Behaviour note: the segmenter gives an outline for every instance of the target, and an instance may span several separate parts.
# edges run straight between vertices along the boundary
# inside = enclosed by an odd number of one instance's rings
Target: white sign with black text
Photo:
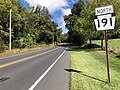
[[[102,30],[108,30],[115,29],[115,15],[113,14],[105,14],[107,15],[96,16],[94,20],[95,26],[97,31]]]
[[[97,15],[101,15],[105,14],[114,13],[113,5],[108,6],[103,7],[95,8],[95,14]]]
[[[94,20],[95,28],[97,31],[104,30],[110,30],[115,29],[116,21],[115,13],[114,12],[113,7],[111,4],[110,6],[100,7],[95,9],[96,16],[95,16]]]

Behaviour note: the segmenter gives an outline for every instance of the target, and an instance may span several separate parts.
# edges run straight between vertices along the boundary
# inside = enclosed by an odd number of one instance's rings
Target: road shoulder
[[[52,90],[69,90],[69,82],[70,78],[68,77],[70,77],[70,73],[65,70],[65,69],[69,69],[70,67],[70,51],[66,51],[65,53],[55,65],[48,73],[41,81],[36,87],[35,90],[49,90],[47,89]]]

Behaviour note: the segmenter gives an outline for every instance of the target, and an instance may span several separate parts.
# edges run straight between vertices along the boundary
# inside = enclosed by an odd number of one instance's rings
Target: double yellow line
[[[21,59],[11,62],[4,64],[0,65],[0,68],[6,67],[20,62],[32,59],[33,58],[37,57],[42,55],[56,50],[60,48],[60,47],[53,49],[42,53],[38,54],[25,58]]]

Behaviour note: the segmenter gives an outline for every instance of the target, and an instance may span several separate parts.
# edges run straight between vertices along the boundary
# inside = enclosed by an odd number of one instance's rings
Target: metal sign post
[[[94,21],[95,29],[98,31],[104,30],[105,32],[105,43],[106,53],[106,57],[107,71],[108,81],[110,84],[110,72],[109,67],[108,52],[108,41],[107,34],[107,30],[111,30],[115,29],[116,22],[115,17],[116,19],[113,7],[113,5],[109,5],[111,6],[108,6],[96,8],[95,9],[96,17],[95,15]]]
[[[110,77],[109,66],[108,53],[108,40],[107,35],[107,31],[105,29],[105,43],[106,55],[106,59],[107,69],[108,81],[110,84]]]

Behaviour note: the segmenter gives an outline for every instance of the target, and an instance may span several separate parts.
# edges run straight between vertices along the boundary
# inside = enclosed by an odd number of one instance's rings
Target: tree
[[[75,3],[71,11],[73,15],[76,15],[77,17],[81,17],[81,11],[82,11],[84,6],[84,2],[81,0],[79,0],[78,3]]]
[[[79,1],[79,2],[74,5],[72,10],[72,14],[68,15],[69,16],[64,16],[64,19],[66,23],[66,27],[69,31],[68,32],[69,37],[68,35],[68,40],[71,44],[76,45],[83,45],[86,41],[85,32],[84,34],[83,25],[81,21],[82,20],[81,16],[82,18],[82,14],[81,14],[84,7],[84,4],[82,0]]]
[[[40,43],[45,43],[47,44],[52,43],[53,39],[53,34],[55,34],[55,38],[58,38],[61,34],[61,29],[57,29],[58,25],[55,22],[51,21],[52,16],[51,15],[46,7],[43,7],[39,5],[38,4],[36,8],[34,7],[29,7],[29,9],[24,8],[20,1],[21,0],[0,0],[0,38],[4,44],[5,45],[7,45],[9,42],[9,10],[12,9],[12,45],[13,47],[11,48],[17,47],[15,48],[22,47],[30,47],[35,44]],[[21,40],[23,41],[21,45]],[[56,41],[59,39],[55,39]],[[53,25],[54,23],[54,27]]]
[[[60,42],[63,43],[68,43],[68,33],[64,33],[66,34],[62,34],[60,37]]]
[[[103,47],[103,42],[104,36],[103,32],[96,32],[94,28],[94,24],[95,8],[98,7],[114,4],[113,5],[115,9],[116,17],[117,21],[117,25],[115,26],[117,26],[116,30],[114,30],[108,31],[109,38],[115,38],[120,37],[120,29],[119,31],[120,25],[119,21],[120,19],[120,9],[119,5],[120,7],[120,2],[117,0],[90,0],[86,3],[85,4],[81,1],[83,0],[79,0],[78,3],[75,3],[72,9],[72,14],[64,17],[65,23],[66,21],[66,28],[70,31],[68,32],[69,36],[69,41],[73,43],[81,41],[79,40],[78,40],[81,35],[82,35],[84,40],[88,40],[87,39],[91,42],[89,43],[92,44],[92,40],[95,39],[101,39],[101,47]],[[87,38],[83,37],[86,36],[87,36]],[[77,36],[78,38],[76,38]]]
[[[115,8],[116,16],[118,16],[120,17],[118,14],[119,12],[116,10],[120,10],[117,6],[120,6],[116,4],[118,4],[119,3],[120,5],[120,3],[119,1],[115,0],[104,0],[106,1],[102,0],[89,0],[85,5],[85,7],[83,11],[83,15],[85,18],[86,23],[87,21],[86,25],[90,25],[88,26],[89,28],[86,27],[86,29],[89,31],[87,32],[91,34],[89,35],[90,37],[89,36],[90,43],[91,45],[91,40],[94,39],[101,39],[101,47],[103,47],[103,42],[104,36],[103,32],[99,31],[101,32],[95,32],[93,20],[94,20],[95,13],[95,9],[96,7],[100,7],[109,5],[113,4],[114,8]],[[115,33],[120,29],[115,30],[117,31],[109,31],[108,34],[110,38],[113,34],[113,36],[118,36],[113,33]],[[119,28],[119,25],[117,20],[117,28]],[[117,18],[118,21],[118,17]]]

